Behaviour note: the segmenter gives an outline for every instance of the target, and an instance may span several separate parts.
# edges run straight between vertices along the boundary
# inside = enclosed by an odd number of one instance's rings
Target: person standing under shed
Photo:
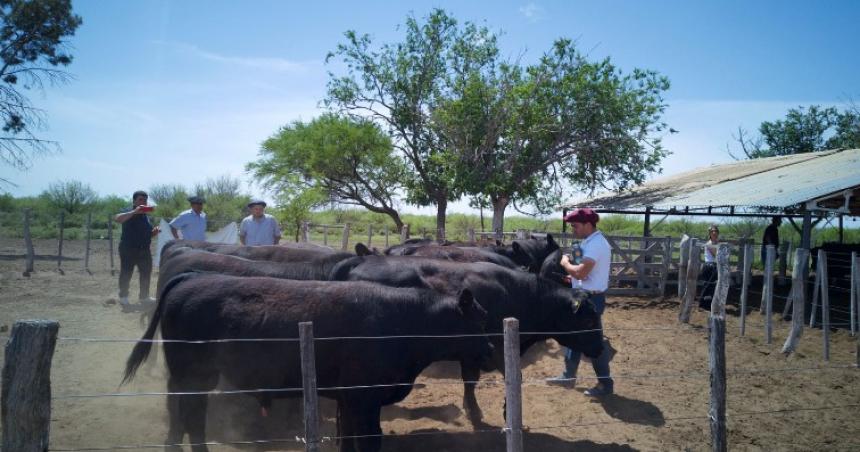
[[[170,222],[171,233],[175,239],[180,239],[179,232],[181,231],[181,238],[187,240],[202,241],[206,241],[206,235],[207,219],[206,214],[203,210],[204,198],[200,196],[192,196],[187,199],[191,208],[181,213]]]
[[[243,219],[240,225],[239,237],[242,245],[254,246],[265,245],[273,245],[278,244],[281,238],[281,231],[274,217],[264,212],[266,205],[264,201],[256,199],[247,204],[252,214]]]
[[[702,266],[699,279],[703,282],[703,288],[699,300],[699,308],[710,311],[713,295],[715,291],[716,281],[718,274],[716,264],[717,247],[719,243],[719,229],[717,225],[711,224],[708,231],[709,238],[704,247],[704,263]]]
[[[773,216],[771,220],[771,224],[765,228],[762,240],[761,255],[761,261],[766,263],[766,247],[770,245],[774,246],[777,251],[779,248],[779,227],[781,223],[781,216]],[[778,257],[777,253],[774,257]]]
[[[114,220],[122,225],[120,242],[118,247],[120,262],[119,287],[119,301],[124,311],[128,311],[132,308],[128,298],[130,280],[135,266],[137,266],[139,275],[139,299],[142,304],[152,303],[156,300],[149,297],[150,282],[152,267],[152,257],[150,249],[151,239],[160,232],[159,228],[153,225],[146,212],[151,211],[151,207],[147,207],[148,195],[145,191],[136,191],[133,195],[132,207],[115,216]]]
[[[589,298],[601,318],[605,309],[605,293],[608,288],[611,258],[611,248],[607,240],[597,228],[599,217],[592,209],[582,208],[573,211],[564,217],[564,221],[571,224],[575,237],[581,239],[580,247],[582,252],[582,262],[571,262],[567,255],[562,256],[561,265],[568,274],[573,288],[579,288],[589,292]],[[598,379],[597,385],[585,391],[585,395],[595,397],[608,395],[614,393],[614,384],[611,377],[609,363],[611,352],[609,346],[604,346],[602,353],[596,359],[592,359],[592,366]],[[560,377],[550,378],[547,382],[571,387],[575,385],[577,372],[582,352],[565,348],[565,369]],[[602,330],[602,319],[599,324]]]

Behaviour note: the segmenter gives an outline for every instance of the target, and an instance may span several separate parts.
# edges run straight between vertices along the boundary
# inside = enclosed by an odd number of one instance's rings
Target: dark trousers
[[[140,287],[139,298],[144,299],[149,297],[149,291],[152,267],[152,257],[149,247],[140,248],[119,246],[120,265],[119,284],[119,297],[128,297],[129,291],[129,285],[134,267],[137,266],[139,275]]]
[[[613,381],[611,377],[609,361],[610,362],[611,353],[609,345],[604,340],[604,347],[600,356],[591,360],[593,370],[598,378],[598,382],[609,388],[613,388]],[[576,378],[578,368],[581,358],[581,352],[574,350],[565,348],[564,360],[565,362],[565,370],[563,374],[564,378]],[[594,304],[598,314],[601,318],[605,308],[605,294],[598,294],[596,295],[591,295],[590,299]],[[602,328],[602,320],[600,323]]]
[[[703,283],[702,291],[699,297],[699,304],[701,308],[709,310],[711,307],[711,301],[715,291],[715,287],[718,274],[716,266],[714,263],[704,263],[701,269],[700,278]]]

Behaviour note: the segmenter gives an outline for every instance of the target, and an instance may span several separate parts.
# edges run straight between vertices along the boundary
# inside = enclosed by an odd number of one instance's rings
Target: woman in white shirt
[[[701,270],[699,279],[703,282],[703,288],[699,300],[699,305],[701,309],[710,310],[711,301],[714,293],[717,276],[716,262],[717,246],[719,242],[719,230],[716,224],[712,224],[708,229],[709,240],[705,243],[704,250],[704,263]]]

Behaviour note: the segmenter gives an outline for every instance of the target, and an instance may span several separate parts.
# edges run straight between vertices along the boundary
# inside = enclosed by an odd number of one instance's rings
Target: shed
[[[767,217],[778,214],[787,217],[801,236],[801,246],[808,249],[810,245],[811,228],[824,218],[835,217],[839,219],[840,241],[842,236],[843,216],[860,216],[860,149],[825,151],[742,161],[699,168],[672,176],[659,178],[621,193],[608,193],[573,201],[561,207],[565,213],[575,207],[589,207],[598,212],[645,215],[644,236],[651,236],[651,215],[662,215],[661,221],[671,215],[749,217]],[[802,226],[797,225],[794,219],[802,219]]]

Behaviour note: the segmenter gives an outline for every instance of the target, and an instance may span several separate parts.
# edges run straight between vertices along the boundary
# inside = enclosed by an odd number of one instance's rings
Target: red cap
[[[580,209],[575,209],[564,217],[564,222],[571,223],[575,222],[580,223],[589,223],[596,224],[599,220],[599,215],[590,208],[578,208]]]

